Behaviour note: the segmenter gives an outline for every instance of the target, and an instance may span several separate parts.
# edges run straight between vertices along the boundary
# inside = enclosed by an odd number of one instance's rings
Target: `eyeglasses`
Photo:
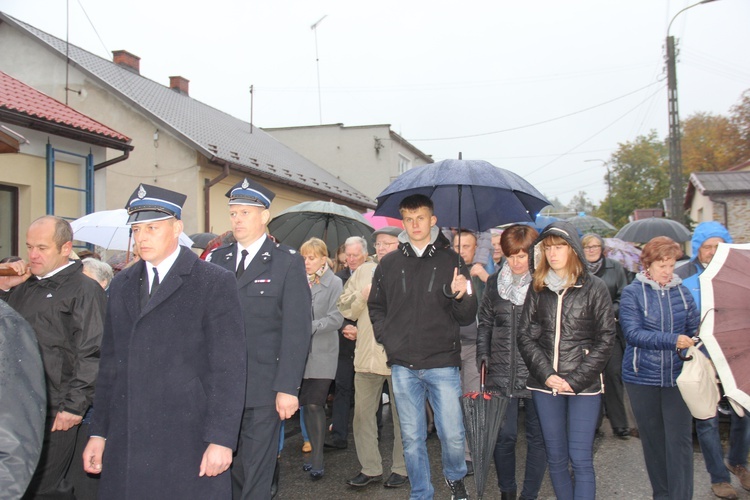
[[[583,249],[585,251],[592,251],[603,248],[602,247],[602,245],[592,245],[588,246],[584,246]]]
[[[379,243],[375,243],[374,246],[376,249],[379,248],[386,248],[399,245],[398,244],[398,242],[386,243],[388,242],[377,242]]]

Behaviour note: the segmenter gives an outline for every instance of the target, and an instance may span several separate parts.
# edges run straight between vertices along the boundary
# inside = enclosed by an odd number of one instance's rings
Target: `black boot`
[[[272,499],[275,497],[278,491],[279,484],[280,468],[280,457],[277,458],[273,475],[270,494]]]
[[[502,492],[501,490],[501,500],[516,500],[516,491]]]

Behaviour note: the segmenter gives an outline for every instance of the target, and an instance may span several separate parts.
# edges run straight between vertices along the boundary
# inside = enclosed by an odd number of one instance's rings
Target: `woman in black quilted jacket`
[[[593,442],[601,404],[602,372],[610,356],[615,338],[615,325],[610,294],[604,282],[588,272],[581,243],[575,228],[567,222],[561,221],[547,225],[532,247],[530,267],[533,279],[524,304],[519,330],[518,347],[530,373],[527,383],[539,416],[544,439],[551,481],[557,498],[561,500],[576,499],[594,499],[596,495],[595,475],[593,464]]]
[[[494,452],[494,461],[502,500],[516,499],[516,451],[518,424],[519,402],[524,398],[526,443],[527,447],[523,487],[521,493],[521,499],[537,499],[546,468],[546,457],[542,435],[536,410],[526,385],[528,370],[518,350],[517,339],[521,313],[531,280],[529,269],[529,248],[539,233],[528,225],[514,225],[505,229],[499,239],[505,259],[502,267],[489,277],[478,313],[477,366],[485,361],[487,368],[487,389],[508,398],[509,402],[504,422],[499,432]]]

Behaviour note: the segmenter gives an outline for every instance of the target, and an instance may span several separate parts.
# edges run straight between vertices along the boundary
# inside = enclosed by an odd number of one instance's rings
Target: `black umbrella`
[[[646,243],[655,237],[660,236],[666,236],[677,242],[684,242],[691,239],[691,233],[687,227],[676,221],[669,219],[652,217],[631,222],[622,227],[614,237],[624,241],[638,243]]]
[[[330,256],[334,256],[337,249],[349,236],[360,236],[369,240],[374,230],[360,213],[346,206],[330,202],[318,201],[302,202],[285,210],[269,222],[268,227],[270,233],[275,237],[277,241],[296,249],[309,239],[315,237],[322,239],[327,245]]]
[[[462,399],[463,414],[467,440],[471,454],[474,467],[474,477],[478,498],[482,498],[499,430],[504,421],[509,399],[503,396],[485,391],[486,365],[482,363],[480,373],[480,391],[465,394]]]
[[[202,233],[196,233],[189,236],[193,243],[192,248],[205,249],[212,240],[219,235],[209,232],[204,232]]]
[[[506,223],[525,221],[533,222],[541,209],[550,204],[542,194],[523,178],[511,171],[496,167],[488,162],[480,160],[460,160],[448,159],[411,169],[397,177],[377,198],[378,202],[375,215],[401,218],[398,205],[405,197],[415,194],[423,194],[432,198],[439,226],[483,231]]]

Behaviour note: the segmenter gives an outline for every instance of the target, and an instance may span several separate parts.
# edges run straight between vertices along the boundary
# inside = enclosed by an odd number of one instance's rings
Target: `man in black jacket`
[[[463,480],[467,470],[464,458],[465,436],[460,399],[461,391],[459,371],[461,360],[459,326],[471,324],[475,319],[477,308],[476,296],[470,293],[467,286],[469,274],[463,264],[458,272],[459,256],[450,249],[450,243],[438,230],[431,200],[423,195],[412,195],[401,201],[400,208],[406,234],[399,237],[399,249],[384,256],[374,275],[368,305],[376,339],[384,346],[392,371],[393,391],[401,421],[401,430],[405,458],[413,498],[431,498],[434,492],[429,473],[429,460],[425,441],[426,433],[425,400],[429,399],[435,412],[435,422],[443,451],[443,474],[455,500],[467,498]]]
[[[47,417],[42,455],[25,497],[30,499],[46,495],[50,497],[74,499],[71,485],[63,478],[72,458],[79,425],[93,398],[94,384],[97,377],[106,297],[104,292],[98,284],[83,274],[81,262],[69,260],[72,249],[73,232],[68,222],[59,217],[45,216],[34,221],[28,229],[26,239],[29,261],[28,268],[22,261],[9,264],[20,272],[19,276],[0,278],[0,289],[6,290],[2,297],[31,324],[36,334],[44,365],[47,385]]]

